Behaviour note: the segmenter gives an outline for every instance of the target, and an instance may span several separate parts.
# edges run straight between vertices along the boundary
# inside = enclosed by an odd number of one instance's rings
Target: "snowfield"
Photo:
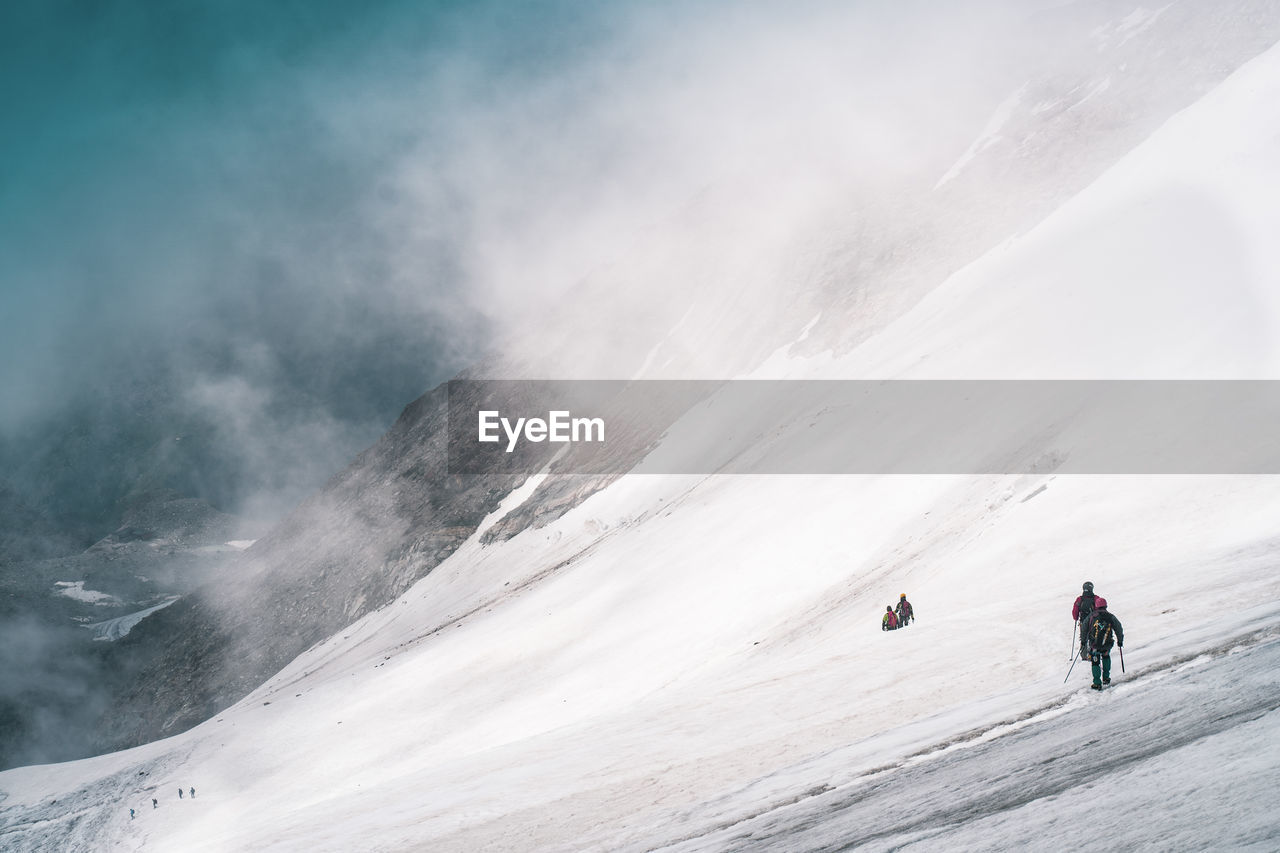
[[[974,831],[970,821],[993,819],[1003,839],[1041,831],[1075,832],[1074,808],[1064,814],[1052,797],[1107,797],[1112,788],[1145,807],[1124,814],[1128,831],[1166,849],[1168,818],[1156,808],[1176,778],[1184,797],[1196,798],[1207,763],[1181,764],[1180,750],[1211,751],[1213,773],[1231,775],[1223,759],[1245,747],[1275,774],[1270,739],[1252,737],[1276,721],[1275,639],[1280,628],[1273,526],[1277,487],[1270,478],[1057,478],[1029,501],[1037,483],[1006,478],[739,478],[707,479],[687,489],[648,477],[625,481],[549,527],[498,546],[470,546],[402,599],[311,651],[239,705],[185,735],[121,754],[5,773],[4,831],[22,849],[111,849],[100,842],[178,850],[317,849],[743,849],[747,831],[787,849],[825,849],[853,839],[886,845]],[[1069,685],[1070,607],[1084,566],[1126,625],[1126,672],[1100,697],[1087,694],[1088,670],[1076,665]],[[741,535],[731,519],[765,500],[789,508],[766,538]],[[912,593],[920,621],[899,633],[878,631],[879,612],[900,587]],[[673,505],[669,513],[636,524],[618,514],[642,497]],[[1214,822],[1181,826],[1190,846],[1213,846],[1221,827]],[[1271,817],[1255,813],[1230,825],[1256,839]],[[197,787],[196,801],[177,801],[175,787]],[[1180,777],[1156,772],[1166,761],[1182,768]],[[1030,778],[1046,800],[1022,796]],[[878,508],[851,520],[850,507]],[[1238,602],[1273,602],[1242,612]],[[920,804],[905,809],[905,787]],[[907,785],[923,773],[930,786]]]
[[[626,476],[547,526],[486,546],[476,536],[402,597],[307,652],[237,705],[185,734],[114,755],[0,773],[0,848],[18,850],[293,851],[1238,849],[1280,850],[1280,817],[1271,806],[1280,776],[1280,478],[1263,476],[1059,476],[1052,471],[1016,476]],[[777,352],[759,375],[798,378],[1280,378],[1280,47],[1261,56],[1172,120],[1059,212],[942,284],[913,311],[849,354],[800,358]],[[1071,602],[1089,579],[1125,626],[1125,673],[1116,653],[1111,688],[1093,695],[1086,664],[1071,666]],[[905,591],[919,620],[904,631],[880,632],[880,614]],[[508,513],[532,492],[532,481],[503,504]],[[194,786],[198,797],[179,801],[174,789]]]
[[[93,632],[95,641],[115,641],[125,636],[144,618],[170,605],[180,598],[177,596],[172,596],[162,603],[116,618],[86,625],[85,627]]]
[[[60,581],[54,584],[56,593],[78,601],[99,606],[114,606],[122,603],[114,596],[100,591],[85,589],[85,582]]]

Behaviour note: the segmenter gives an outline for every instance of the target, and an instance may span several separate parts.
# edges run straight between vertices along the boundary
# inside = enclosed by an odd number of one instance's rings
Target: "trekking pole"
[[[1118,647],[1122,668],[1122,673],[1126,672],[1125,671],[1123,652],[1122,646]]]
[[[1077,656],[1073,656],[1072,664],[1065,678],[1063,683],[1065,684],[1069,678],[1072,671],[1073,671],[1075,663],[1079,658]]]
[[[1076,657],[1076,637],[1079,627],[1079,623],[1078,621],[1074,623],[1073,632],[1073,636],[1071,644],[1071,655],[1069,659],[1074,660]]]

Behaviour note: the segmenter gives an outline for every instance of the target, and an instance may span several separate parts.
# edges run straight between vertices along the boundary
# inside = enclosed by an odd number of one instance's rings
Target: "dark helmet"
[[[887,612],[892,612],[893,609],[892,606],[887,606],[886,609]]]
[[[1083,593],[1092,593],[1094,588],[1093,582],[1087,581],[1083,585]]]

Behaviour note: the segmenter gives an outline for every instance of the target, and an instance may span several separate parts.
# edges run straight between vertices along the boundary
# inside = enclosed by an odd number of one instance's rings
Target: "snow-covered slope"
[[[1269,105],[1280,102],[1280,59],[1274,49],[1243,68],[1190,109],[1175,116],[1095,182],[1024,235],[1009,239],[929,294],[909,315],[844,358],[793,359],[784,347],[752,375],[761,378],[808,378],[819,376],[894,378],[1280,378],[1280,347],[1275,321],[1280,314],[1280,244],[1271,236],[1280,232],[1280,162],[1274,141],[1280,133],[1280,113]]]
[[[1275,638],[1280,629],[1280,481],[1267,477],[1065,477],[1048,473],[1013,477],[624,477],[545,526],[483,544],[478,531],[398,600],[306,652],[238,705],[179,737],[97,759],[0,773],[0,840],[18,849],[277,850],[837,849],[845,846],[977,849],[1032,843],[1081,846],[1079,814],[1112,808],[1126,835],[1097,844],[1186,849],[1274,845],[1280,826],[1261,804],[1277,776]],[[1280,260],[1270,236],[1280,218],[1276,155],[1280,49],[1271,49],[1177,117],[1034,230],[958,273],[912,311],[842,356],[777,352],[760,376],[905,376],[1274,377],[1280,328]],[[1125,625],[1127,670],[1108,693],[1092,696],[1080,665],[1064,685],[1071,648],[1069,606],[1083,580],[1092,579]],[[903,592],[911,595],[919,621],[903,632],[879,632],[879,614]],[[1206,793],[1233,764],[1250,770],[1243,806]],[[530,496],[528,488],[502,504],[481,530]]]

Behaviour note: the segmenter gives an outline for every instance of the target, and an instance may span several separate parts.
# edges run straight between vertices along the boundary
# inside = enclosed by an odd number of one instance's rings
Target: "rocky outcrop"
[[[514,487],[547,463],[548,445],[529,444],[516,451],[506,472],[479,477],[450,474],[447,443],[447,387],[443,385],[408,406],[389,432],[233,563],[221,578],[146,619],[114,646],[112,663],[122,685],[97,729],[101,748],[120,748],[184,730],[240,699],[303,651],[371,611],[390,602],[455,551]]]

